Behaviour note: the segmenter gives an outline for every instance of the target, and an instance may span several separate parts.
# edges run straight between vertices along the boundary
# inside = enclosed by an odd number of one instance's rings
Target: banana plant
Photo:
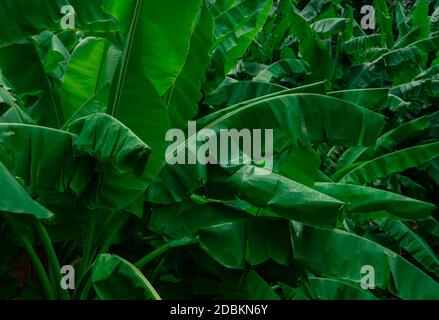
[[[198,299],[336,300],[439,299],[439,115],[437,108],[439,101],[439,1],[374,1],[376,29],[362,30],[360,2],[315,0],[306,1],[238,0],[96,0],[25,1],[0,0],[0,252],[0,299],[121,300]],[[261,155],[270,156],[271,168],[239,144],[237,162],[171,163],[169,157],[204,149],[206,141],[191,133],[172,148],[167,136],[171,129],[189,130],[192,125],[214,137],[225,130],[273,130],[273,144],[262,143]],[[73,8],[74,28],[64,28],[65,7]]]

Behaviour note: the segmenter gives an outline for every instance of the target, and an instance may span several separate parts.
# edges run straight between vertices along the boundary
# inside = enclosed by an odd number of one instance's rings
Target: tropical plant
[[[343,1],[245,0],[59,0],[0,0],[0,227],[0,299],[368,299],[439,299],[439,226],[437,206],[439,202],[439,1],[361,1],[375,6],[377,30],[364,32],[357,21],[358,9]],[[184,129],[192,119],[200,129],[270,129],[274,131],[273,172],[254,159],[234,165],[168,164],[166,134],[172,128]],[[71,5],[75,10],[75,30],[61,28],[62,6]],[[65,265],[75,269],[75,287],[69,291],[62,287]],[[371,266],[375,274],[373,286],[364,288],[362,269]],[[188,142],[177,149],[190,148]],[[249,157],[241,149],[240,158]]]

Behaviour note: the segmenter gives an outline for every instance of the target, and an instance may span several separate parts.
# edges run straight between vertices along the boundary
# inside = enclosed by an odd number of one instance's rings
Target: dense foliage
[[[439,202],[439,1],[203,0],[0,0],[0,299],[175,299],[439,299],[439,227],[437,206]],[[254,174],[262,165],[256,161],[244,165],[166,164],[165,133],[172,128],[183,128],[195,118],[199,128],[274,129],[274,170],[264,175]],[[362,4],[375,6],[376,29],[364,31],[360,25]],[[62,30],[60,7],[70,4],[75,10],[75,30]],[[75,290],[63,290],[61,266],[73,265],[76,277]],[[374,289],[364,290],[361,285],[363,266],[375,268]]]

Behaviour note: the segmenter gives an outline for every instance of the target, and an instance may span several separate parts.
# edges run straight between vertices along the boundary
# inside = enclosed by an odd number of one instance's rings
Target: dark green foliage
[[[439,20],[438,1],[215,0],[59,0],[0,1],[0,299],[369,299],[439,299],[439,111]],[[273,129],[273,172],[261,168],[264,164],[240,150],[239,156],[250,160],[244,164],[167,164],[165,134],[172,128],[184,129],[191,119],[197,126],[218,134],[223,129]],[[68,3],[78,9],[76,30],[62,30],[60,8]],[[375,4],[377,28],[366,32],[360,28],[361,6]],[[60,284],[62,265],[72,265],[76,271],[76,289],[63,291]],[[362,289],[362,270],[366,265],[375,268],[375,289]],[[178,150],[187,151],[183,143]]]

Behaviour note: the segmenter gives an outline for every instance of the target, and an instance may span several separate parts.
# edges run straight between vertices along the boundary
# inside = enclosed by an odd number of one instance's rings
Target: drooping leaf
[[[126,207],[140,196],[146,188],[146,183],[142,178],[142,173],[145,168],[150,150],[143,142],[119,122],[105,114],[96,114],[88,118],[80,119],[71,125],[69,132],[22,124],[0,124],[0,131],[1,143],[12,156],[12,173],[16,176],[21,177],[34,194],[41,196],[54,191],[59,192],[73,191],[77,196],[81,196],[86,203],[91,206],[98,205],[121,209]],[[39,157],[32,156],[39,153]],[[96,175],[102,174],[99,179]]]
[[[92,282],[98,296],[102,300],[162,300],[151,284],[140,271],[132,264],[116,255],[103,254],[99,256],[94,264],[92,274]]]
[[[338,181],[341,183],[345,183],[362,184],[366,182],[371,182],[376,179],[389,176],[420,165],[439,156],[439,142],[428,144],[405,149],[381,156],[375,159],[362,163],[351,171],[343,176]]]
[[[23,2],[19,2],[11,0],[1,0],[2,11],[0,17],[0,30],[2,30],[0,37],[0,46],[10,45],[14,42],[28,38],[48,29],[53,30],[61,30],[60,20],[65,16],[61,12],[62,7],[68,5],[72,6],[75,11],[75,28],[85,31],[109,31],[116,30],[116,24],[113,17],[112,17],[102,9],[103,0],[91,1],[69,0],[60,0],[55,2],[48,0],[27,0]]]
[[[385,210],[397,217],[404,219],[426,219],[435,208],[435,205],[389,192],[373,188],[345,184],[327,183],[317,183],[314,188],[320,192],[346,203],[345,208],[348,212],[353,213],[369,212]]]
[[[290,83],[295,84],[297,80],[309,74],[309,70],[310,68],[308,64],[296,59],[289,59],[287,60],[281,60],[271,65],[264,70],[255,77],[253,81],[259,81],[271,83],[272,82]]]
[[[293,94],[270,98],[246,105],[225,114],[209,124],[205,129],[210,129],[217,133],[223,128],[235,128],[239,130],[246,128],[272,129],[274,137],[274,153],[282,151],[289,147],[327,141],[340,145],[368,145],[374,143],[383,125],[383,118],[375,113],[341,100],[320,95],[310,94]],[[167,164],[149,192],[148,197],[153,203],[166,203],[180,201],[202,186],[206,178],[206,171],[203,166],[191,165],[171,165]],[[196,137],[191,137],[189,140],[170,150],[167,157],[173,156],[174,152],[195,152],[193,151],[185,151],[189,145],[197,144],[201,145],[200,141],[196,142]],[[350,118],[347,123],[346,119],[348,113]],[[318,117],[321,121],[315,121]]]
[[[429,245],[417,234],[401,221],[396,221],[389,219],[382,218],[373,220],[378,225],[397,242],[399,246],[407,251],[427,270],[437,276],[439,275],[439,259]]]
[[[439,299],[439,284],[432,278],[402,257],[388,249],[376,243],[359,236],[340,230],[326,230],[295,224],[294,247],[295,257],[317,274],[347,281],[358,287],[362,277],[361,271],[364,266],[372,266],[375,271],[375,287],[387,290],[400,298],[417,300],[428,299]]]
[[[272,6],[272,0],[265,1],[259,0],[243,0],[215,17],[215,26],[216,48],[214,55],[215,64],[217,65],[220,73],[224,72],[225,76],[236,64],[236,60],[241,57],[250,44],[262,27],[267,18]]]
[[[372,88],[370,89],[360,89],[348,90],[333,92],[329,92],[328,95],[344,100],[348,101],[356,105],[362,106],[370,110],[380,110],[384,109],[387,104],[388,96],[388,90],[384,88]]]
[[[285,288],[286,294],[288,299],[299,300],[377,300],[377,298],[370,292],[352,285],[346,282],[336,279],[310,277],[297,289],[293,290],[290,288]]]
[[[217,90],[213,92],[206,98],[205,103],[215,107],[222,106],[231,106],[250,100],[266,96],[270,94],[277,93],[287,90],[287,88],[279,85],[269,83],[254,81],[239,81],[224,86],[220,86]]]
[[[342,18],[330,18],[326,19],[320,20],[312,24],[311,27],[319,34],[324,38],[327,38],[332,36],[341,32],[345,29],[347,25],[350,21],[350,19]]]
[[[39,219],[49,219],[53,217],[54,214],[33,200],[30,196],[9,172],[4,165],[0,162],[0,174],[1,188],[2,192],[0,194],[0,211],[8,213],[33,216]]]
[[[245,167],[230,178],[231,187],[237,190],[235,194],[240,198],[258,207],[269,209],[277,215],[287,217],[294,220],[313,225],[328,226],[335,226],[338,214],[343,204],[344,203],[291,180],[275,174],[265,175],[258,175],[257,170],[250,167]]]

